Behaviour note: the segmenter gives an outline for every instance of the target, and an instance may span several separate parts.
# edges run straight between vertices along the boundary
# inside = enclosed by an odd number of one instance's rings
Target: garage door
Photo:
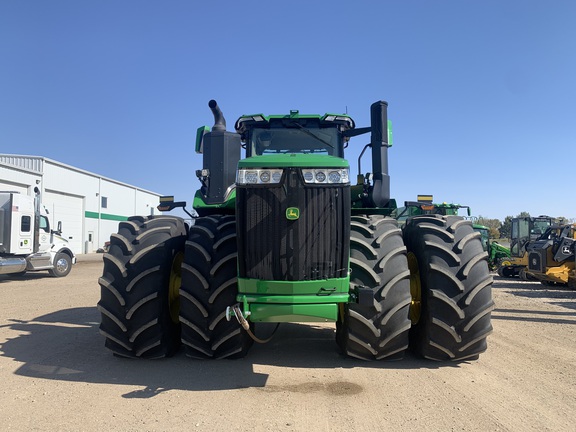
[[[64,194],[54,191],[45,190],[42,201],[49,212],[49,219],[53,229],[56,229],[58,221],[62,222],[63,237],[70,242],[69,247],[74,253],[79,254],[83,252],[82,244],[83,222],[83,197]]]

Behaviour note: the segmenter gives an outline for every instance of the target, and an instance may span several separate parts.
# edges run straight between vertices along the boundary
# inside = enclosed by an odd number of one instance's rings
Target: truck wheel
[[[236,222],[233,216],[215,215],[197,218],[190,230],[189,238],[186,243],[182,273],[180,320],[182,324],[182,342],[187,355],[194,358],[240,358],[245,356],[253,342],[245,330],[241,327],[236,319],[228,321],[226,317],[226,308],[237,303],[236,297],[238,293],[237,278],[237,251]]]
[[[64,253],[58,253],[55,258],[54,263],[54,268],[49,270],[49,275],[56,277],[63,277],[69,274],[71,270],[72,266],[72,259],[68,254]]]
[[[114,354],[125,357],[159,358],[173,355],[179,347],[180,341],[178,314],[179,302],[178,291],[181,279],[180,273],[187,233],[187,228],[182,218],[159,216],[150,216],[146,217],[134,216],[119,224],[118,234],[112,234],[109,252],[103,255],[104,266],[102,277],[98,280],[101,287],[101,298],[98,305],[101,315],[100,331],[106,338],[105,344]]]
[[[410,281],[413,300],[411,315],[413,326],[411,330],[410,348],[423,357],[439,361],[450,360],[456,361],[475,358],[487,348],[486,338],[492,332],[491,315],[494,305],[491,292],[492,282],[487,263],[487,253],[483,251],[479,233],[474,231],[471,222],[457,216],[428,215],[408,219],[404,229],[404,238],[408,252],[408,261],[411,274]]]
[[[341,304],[339,317],[336,327],[336,341],[343,353],[364,360],[401,359],[409,343],[409,332],[411,324],[409,317],[409,309],[411,301],[409,275],[406,253],[401,231],[396,220],[379,216],[353,217],[351,225],[350,260],[351,274],[350,282],[352,291],[361,287],[367,299],[360,299],[360,303]]]

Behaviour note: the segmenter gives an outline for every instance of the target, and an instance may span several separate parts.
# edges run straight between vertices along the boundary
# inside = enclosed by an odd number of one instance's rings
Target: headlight
[[[283,170],[279,169],[241,169],[237,171],[236,184],[271,184],[280,183],[283,174]]]
[[[331,171],[328,175],[328,181],[331,183],[340,183],[341,179],[341,174],[337,171]]]
[[[322,169],[303,169],[302,171],[303,177],[306,183],[317,184],[349,184],[349,169]]]
[[[259,177],[261,182],[264,183],[269,183],[270,181],[270,172],[268,171],[263,171],[261,172]]]

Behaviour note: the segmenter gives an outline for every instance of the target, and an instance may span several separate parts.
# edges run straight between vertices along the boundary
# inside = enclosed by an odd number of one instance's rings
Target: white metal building
[[[146,215],[161,214],[156,208],[161,194],[149,191],[111,179],[43,157],[5,154],[0,154],[0,191],[14,191],[33,196],[36,186],[40,190],[42,203],[50,213],[50,222],[54,228],[61,220],[63,234],[70,242],[70,248],[77,254],[93,252],[102,247],[118,229],[118,223],[133,215]]]

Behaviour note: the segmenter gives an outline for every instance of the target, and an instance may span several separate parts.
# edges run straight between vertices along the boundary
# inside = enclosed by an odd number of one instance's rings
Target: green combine
[[[199,128],[195,150],[203,155],[203,167],[196,172],[201,185],[194,198],[193,208],[198,215],[189,228],[179,216],[135,216],[119,224],[118,233],[111,236],[109,252],[105,254],[100,298],[101,329],[107,347],[118,356],[153,358],[171,356],[182,346],[187,355],[197,359],[244,357],[254,341],[263,342],[257,335],[259,322],[335,322],[335,342],[343,354],[365,360],[400,359],[408,348],[423,357],[440,361],[474,359],[487,348],[486,339],[491,330],[492,282],[482,241],[470,221],[452,214],[425,214],[409,216],[399,224],[397,202],[389,196],[388,151],[391,141],[386,102],[379,101],[371,105],[371,127],[357,128],[348,114],[303,115],[295,110],[286,115],[242,115],[235,124],[236,133],[227,131],[224,117],[215,100],[209,102],[215,122],[212,128]],[[358,175],[357,184],[350,184],[350,165],[343,155],[352,138],[368,133],[372,139],[363,148],[358,163],[369,148],[372,158],[372,173]],[[167,211],[187,204],[163,197],[159,209]]]

